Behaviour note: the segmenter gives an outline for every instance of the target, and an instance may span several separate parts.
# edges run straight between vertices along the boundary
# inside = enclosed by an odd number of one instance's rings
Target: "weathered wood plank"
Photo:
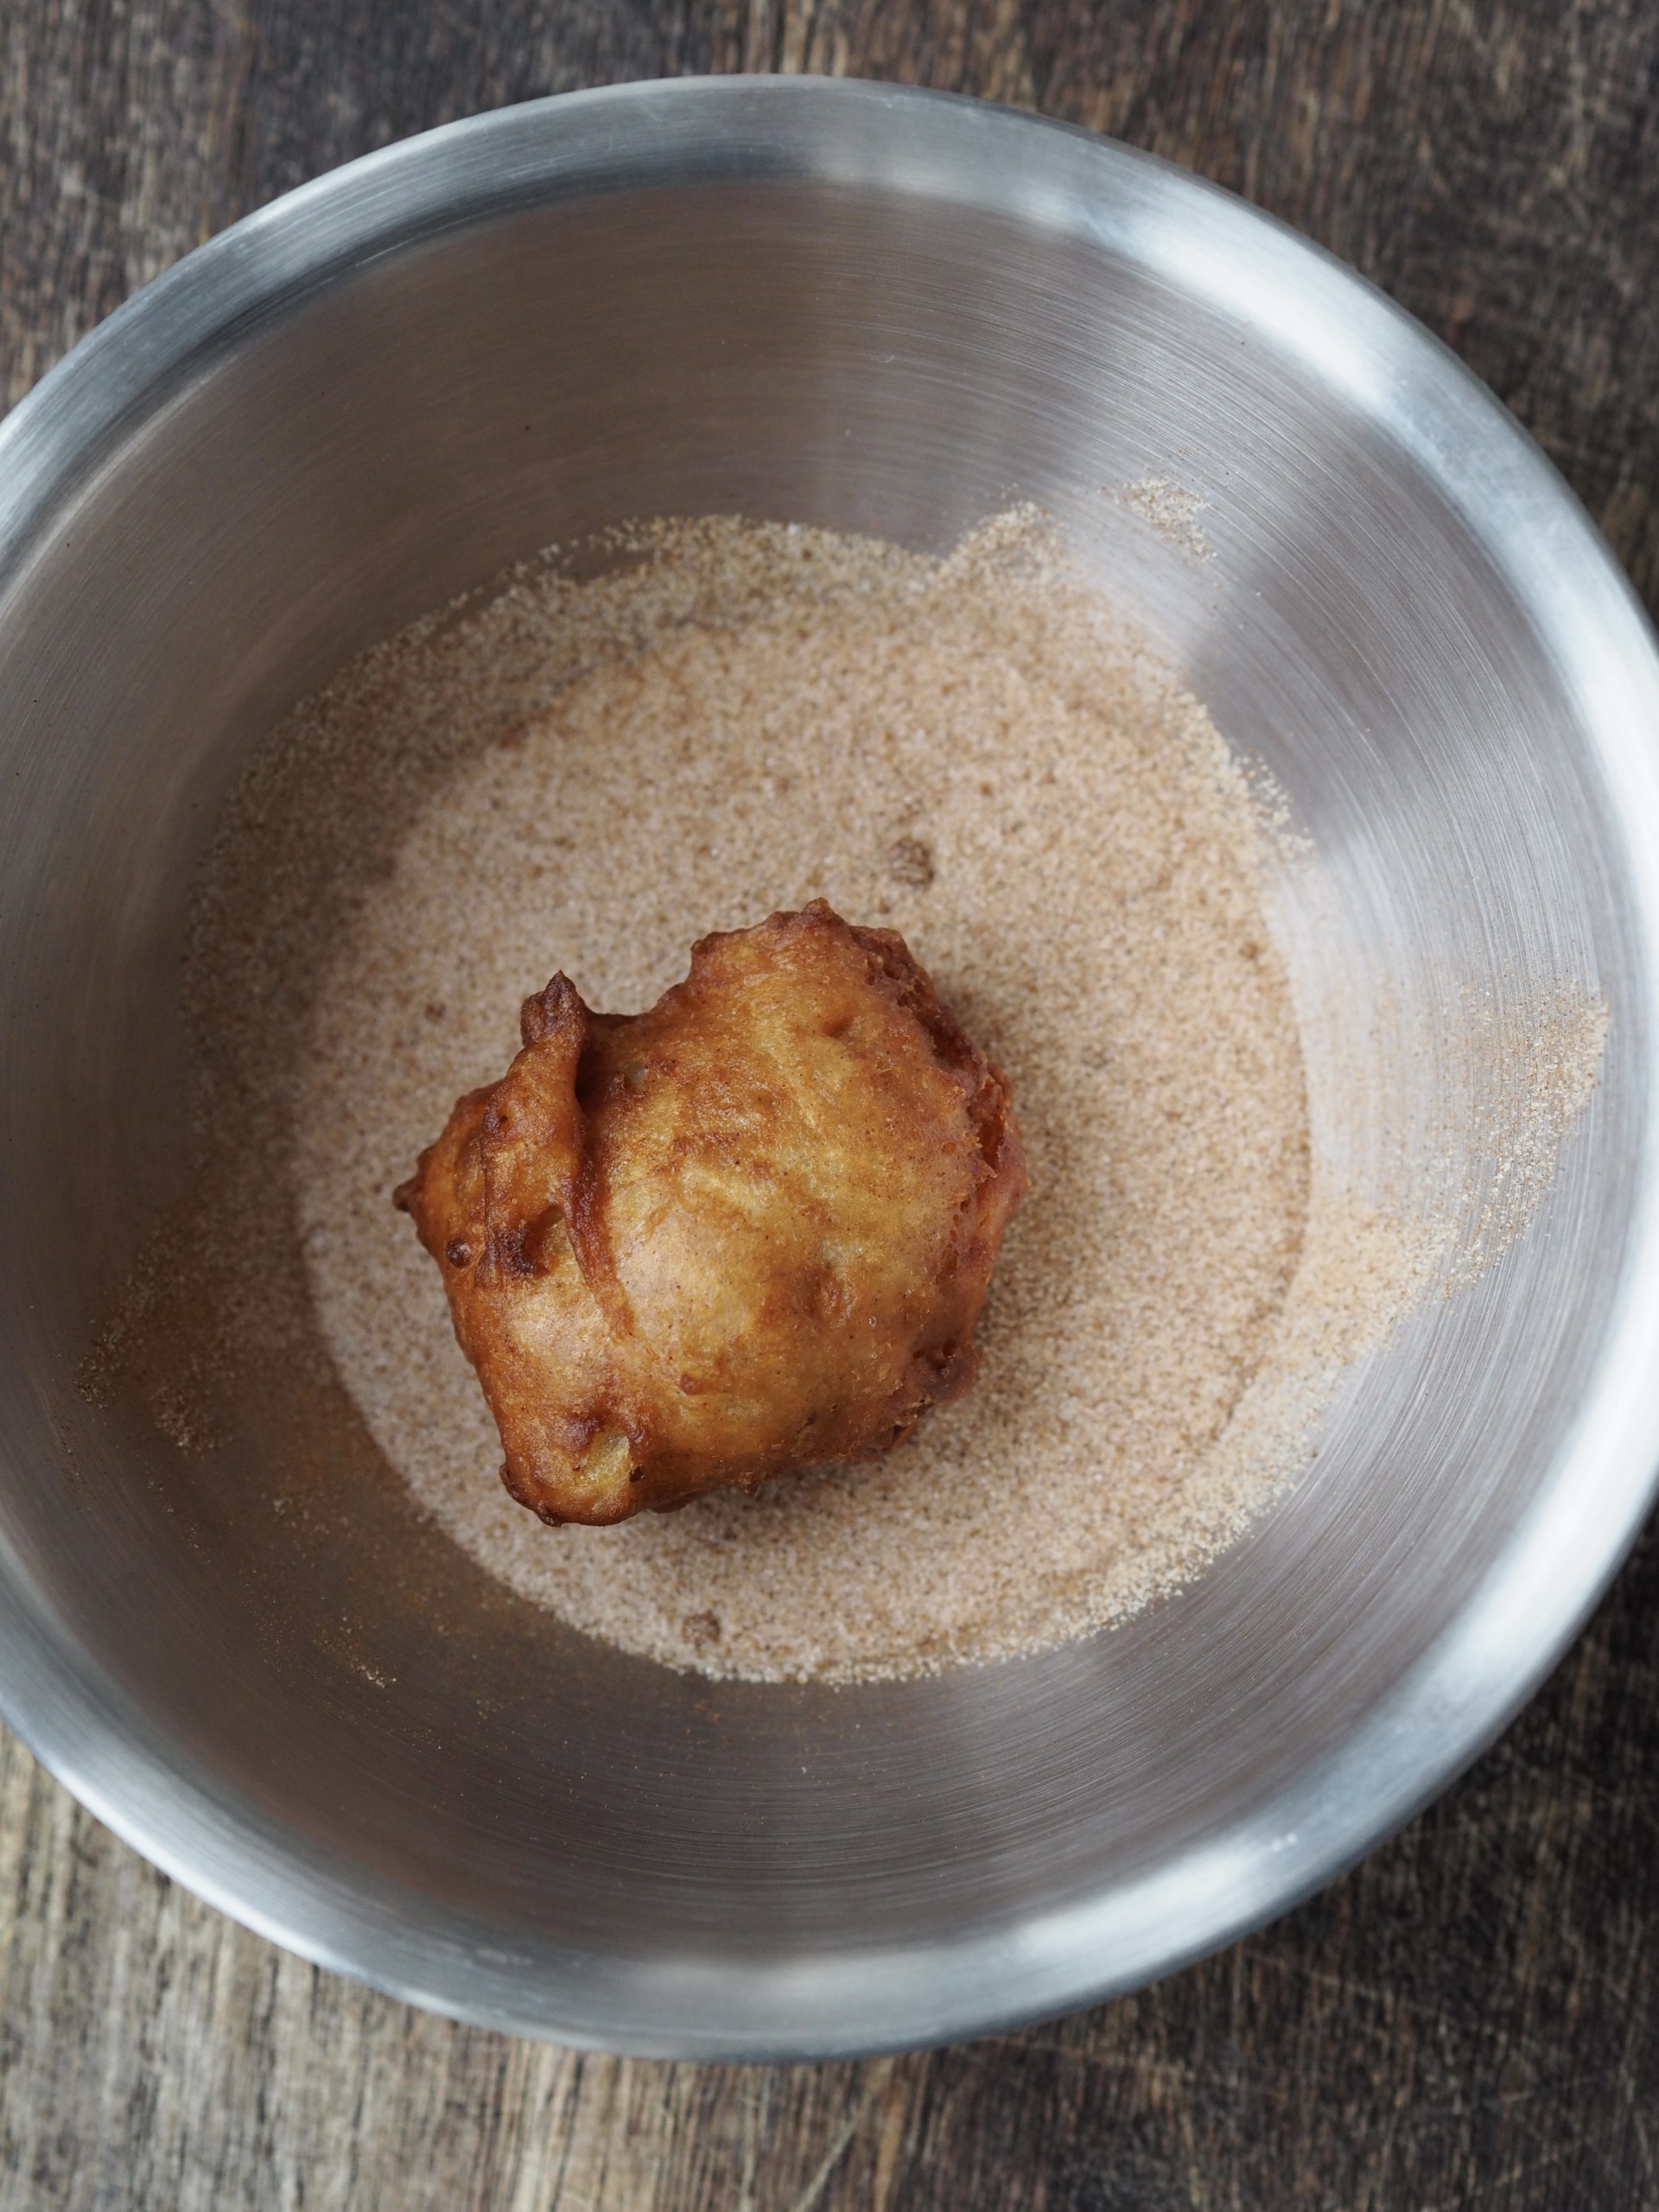
[[[819,2069],[696,2069],[586,2059],[450,2026],[304,1967],[203,1908],[120,1847],[7,1739],[0,1740],[0,2209],[450,2212],[1164,2212],[1164,2207],[1543,2208],[1659,2204],[1659,1543],[1646,1543],[1562,1672],[1507,1738],[1445,1802],[1320,1899],[1224,1957],[1101,2012],[963,2050]],[[458,114],[571,86],[688,69],[810,68],[918,81],[1025,103],[1130,138],[1243,191],[1357,263],[1448,339],[1531,426],[1601,520],[1651,603],[1659,591],[1659,15],[1630,0],[6,0],[0,28],[0,390],[11,400],[128,291],[226,221],[338,161]]]

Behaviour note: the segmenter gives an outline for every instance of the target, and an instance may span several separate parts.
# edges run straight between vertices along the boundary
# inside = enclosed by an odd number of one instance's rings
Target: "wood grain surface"
[[[0,2211],[467,2212],[1001,2212],[1400,2208],[1405,2212],[1659,2206],[1659,1544],[1648,1540],[1555,1679],[1500,1745],[1439,1805],[1363,1866],[1276,1927],[1141,1996],[1038,2031],[935,2053],[811,2069],[704,2069],[588,2058],[452,2026],[309,1968],[217,1916],[122,1847],[8,1739],[0,1747]],[[542,92],[676,71],[809,69],[921,82],[1026,104],[1147,145],[1247,194],[1359,265],[1449,340],[1530,427],[1598,517],[1651,605],[1659,575],[1659,8],[1631,0],[0,0],[0,387],[10,402],[124,296],[226,222],[334,163],[432,124]]]

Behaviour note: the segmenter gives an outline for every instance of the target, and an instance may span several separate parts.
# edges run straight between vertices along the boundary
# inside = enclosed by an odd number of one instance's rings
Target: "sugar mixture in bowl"
[[[296,1245],[289,1313],[238,1313],[245,1360],[263,1325],[334,1372],[411,1499],[480,1566],[578,1629],[669,1664],[751,1678],[874,1679],[1030,1649],[1120,1619],[1202,1567],[1301,1464],[1321,1389],[1392,1299],[1341,1206],[1315,1192],[1299,1029],[1264,903],[1284,849],[1210,718],[1069,569],[1035,517],[999,517],[944,560],[804,530],[723,521],[639,525],[574,558],[554,553],[365,655],[290,715],[233,795],[196,904],[188,1006],[204,1061],[202,1128],[234,1094],[241,1144],[201,1170],[220,1219],[270,1222],[272,1177],[283,1178]],[[494,1423],[453,1334],[439,1274],[391,1198],[461,1093],[497,1077],[514,1048],[519,1002],[563,969],[590,1006],[634,1013],[683,975],[690,941],[823,898],[854,923],[899,931],[969,1033],[1013,1080],[1032,1186],[1007,1236],[982,1322],[979,1381],[878,1464],[812,1470],[607,1528],[543,1526],[503,1491]]]
[[[578,588],[525,581],[515,618],[558,635],[632,598],[639,628],[623,652],[602,652],[543,709],[486,737],[435,791],[363,900],[321,985],[295,1122],[296,1177],[315,1304],[342,1377],[416,1497],[480,1560],[578,1626],[657,1656],[753,1675],[889,1673],[1053,1638],[1124,1610],[1226,1538],[1247,1515],[1257,1484],[1217,1447],[1272,1340],[1301,1249],[1308,1204],[1307,1134],[1296,1023],[1261,908],[1265,830],[1244,781],[1204,713],[1123,641],[1096,604],[1007,524],[941,563],[803,532],[711,525],[659,534],[631,577]],[[388,1197],[461,1091],[498,1071],[524,995],[563,967],[593,1004],[632,1012],[683,973],[688,939],[823,896],[848,917],[900,929],[971,1033],[1014,1079],[1033,1188],[1005,1244],[985,1321],[980,1382],[880,1465],[814,1472],[611,1530],[543,1529],[504,1494],[493,1421],[451,1333],[439,1282]]]

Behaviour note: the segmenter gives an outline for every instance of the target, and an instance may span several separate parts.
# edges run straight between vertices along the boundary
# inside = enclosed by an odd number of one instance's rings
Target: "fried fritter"
[[[523,1048],[500,1081],[459,1100],[442,1134],[395,1195],[442,1270],[456,1333],[497,1418],[511,1493],[547,1521],[607,1523],[810,1464],[879,1457],[907,1433],[927,1407],[967,1390],[978,1364],[972,1338],[1004,1228],[1027,1182],[1007,1080],[966,1038],[896,931],[850,927],[823,901],[696,944],[687,979],[637,1017],[593,1014],[562,973],[523,1006]]]

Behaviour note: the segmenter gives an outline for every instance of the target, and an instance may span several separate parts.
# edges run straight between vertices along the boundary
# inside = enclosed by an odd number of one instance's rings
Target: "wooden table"
[[[1394,1843],[1282,1923],[1145,1994],[1054,2025],[957,2050],[820,2069],[705,2069],[588,2058],[446,2024],[298,1963],[202,1907],[116,1842],[7,1738],[0,1748],[0,2211],[470,2212],[1116,2212],[1615,2208],[1659,2203],[1659,1541],[1649,1539],[1545,1694],[1462,1783]],[[1358,264],[1451,342],[1542,440],[1653,603],[1659,579],[1659,10],[1639,0],[0,0],[0,377],[10,401],[130,291],[225,223],[334,163],[435,123],[552,90],[677,71],[806,69],[913,80],[1033,105],[1150,147],[1247,194]]]

